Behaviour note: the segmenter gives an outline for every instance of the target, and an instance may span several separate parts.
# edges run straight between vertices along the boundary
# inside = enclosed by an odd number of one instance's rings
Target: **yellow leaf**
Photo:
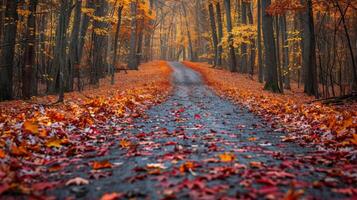
[[[235,160],[235,155],[232,153],[222,153],[224,154],[220,154],[219,157],[222,162],[231,162]]]
[[[25,121],[23,125],[24,130],[28,131],[32,133],[37,134],[39,131],[39,127],[37,123],[30,121]]]
[[[60,148],[64,142],[63,140],[54,138],[52,139],[50,139],[46,144],[46,146],[51,148],[52,147]]]

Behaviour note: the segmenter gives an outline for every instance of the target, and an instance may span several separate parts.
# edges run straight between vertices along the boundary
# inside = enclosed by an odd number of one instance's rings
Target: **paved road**
[[[121,192],[125,199],[133,198],[144,199],[227,199],[231,198],[248,199],[281,198],[290,190],[297,194],[299,189],[303,189],[305,198],[330,199],[344,197],[330,191],[332,186],[346,187],[355,184],[350,178],[333,176],[328,170],[338,165],[334,161],[323,158],[331,155],[324,155],[313,149],[301,147],[293,143],[282,143],[280,138],[284,133],[275,132],[258,117],[249,112],[244,108],[233,104],[226,100],[219,97],[202,82],[200,75],[178,63],[174,62],[170,64],[174,70],[172,81],[174,85],[173,93],[166,102],[149,110],[146,117],[137,119],[132,125],[128,124],[122,134],[118,136],[121,140],[130,141],[132,145],[128,148],[118,148],[118,139],[114,141],[109,154],[102,157],[96,157],[82,160],[75,166],[68,168],[61,178],[66,180],[79,176],[90,180],[90,184],[82,186],[68,186],[47,192],[60,198],[68,196],[85,199],[95,199],[108,192]],[[114,168],[93,172],[87,164],[94,160],[108,160],[116,165]]]

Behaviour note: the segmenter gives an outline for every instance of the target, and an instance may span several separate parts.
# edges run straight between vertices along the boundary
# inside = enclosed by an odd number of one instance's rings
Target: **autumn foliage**
[[[306,144],[316,144],[333,149],[337,149],[350,150],[355,148],[357,144],[357,136],[356,132],[357,122],[357,104],[337,106],[332,106],[324,105],[318,102],[314,103],[312,99],[296,89],[291,92],[284,94],[274,94],[263,90],[263,85],[240,74],[236,74],[221,70],[210,68],[210,65],[202,63],[184,62],[184,64],[201,73],[208,84],[214,88],[218,93],[248,108],[252,112],[262,117],[271,123],[276,130],[283,130],[289,133],[281,140],[286,142],[297,141]]]
[[[155,61],[141,66],[141,71],[131,71],[127,74],[117,74],[115,86],[106,85],[98,89],[84,91],[83,93],[75,92],[66,94],[66,100],[64,104],[53,105],[43,104],[56,98],[54,97],[45,97],[34,99],[30,102],[20,101],[5,102],[0,104],[0,129],[1,133],[0,142],[0,176],[2,180],[0,186],[0,194],[9,191],[25,194],[34,194],[38,191],[54,187],[60,183],[56,182],[47,182],[44,172],[56,172],[68,165],[67,160],[72,157],[80,157],[84,153],[93,152],[98,156],[105,154],[111,137],[115,137],[121,129],[120,123],[130,123],[135,118],[142,116],[147,108],[163,101],[166,97],[170,90],[169,77],[171,70],[165,61]],[[94,170],[112,167],[112,164],[107,161],[89,163]],[[115,128],[107,125],[108,122],[116,124]]]

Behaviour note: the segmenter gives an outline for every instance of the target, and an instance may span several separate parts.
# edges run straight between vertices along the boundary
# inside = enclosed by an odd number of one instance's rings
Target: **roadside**
[[[74,92],[65,94],[65,103],[47,106],[43,105],[56,101],[56,96],[51,96],[32,98],[31,103],[23,101],[13,101],[0,103],[0,176],[2,180],[0,186],[0,195],[5,192],[25,194],[29,194],[39,190],[43,190],[55,187],[57,183],[43,182],[48,179],[46,172],[55,172],[63,169],[61,163],[69,163],[83,154],[90,152],[96,152],[100,155],[106,152],[106,141],[110,140],[119,131],[120,127],[115,127],[114,124],[128,123],[143,115],[145,110],[165,100],[170,91],[170,79],[171,69],[165,61],[156,61],[141,65],[140,71],[130,71],[126,74],[116,74],[116,85],[105,84],[99,89],[88,90],[81,92]],[[112,123],[114,127],[108,126],[108,122]]]
[[[304,146],[308,146],[312,144],[317,145],[323,150],[346,152],[351,159],[356,159],[357,133],[356,134],[357,120],[357,104],[342,105],[336,106],[327,106],[317,102],[311,103],[313,99],[300,92],[296,91],[285,94],[274,94],[263,90],[263,85],[243,75],[212,68],[209,64],[203,63],[184,62],[185,65],[201,73],[208,85],[212,87],[218,94],[245,106],[252,112],[260,116],[270,123],[273,128],[278,131],[285,131],[289,134],[282,138],[282,142],[290,142],[295,141]]]

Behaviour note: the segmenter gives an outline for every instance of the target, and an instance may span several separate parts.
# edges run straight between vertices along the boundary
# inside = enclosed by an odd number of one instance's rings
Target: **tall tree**
[[[305,0],[306,5],[304,14],[303,27],[303,58],[304,80],[304,90],[306,94],[313,96],[318,97],[317,71],[316,64],[316,51],[314,23],[313,13],[312,2],[311,0]]]
[[[261,4],[261,0],[257,0],[257,35],[257,44],[258,58],[259,82],[263,83],[264,79],[264,68],[263,63],[262,46],[262,42],[261,23],[262,13]]]
[[[283,67],[284,71],[283,75],[284,79],[284,88],[289,90],[291,89],[290,82],[290,70],[289,65],[290,67],[289,52],[289,48],[288,35],[287,28],[286,15],[284,14],[279,18],[280,20],[280,25],[282,37],[283,49],[282,54],[283,52]]]
[[[119,39],[120,28],[121,24],[122,16],[123,5],[119,5],[117,12],[117,17],[118,19],[115,33],[114,42],[114,47],[112,63],[111,68],[111,84],[113,85],[115,82],[115,68],[117,61],[117,55]]]
[[[6,1],[5,8],[4,37],[3,35],[4,48],[0,50],[1,55],[0,64],[0,100],[9,100],[13,98],[13,91],[12,93],[13,85],[13,65],[14,61],[15,47],[17,31],[17,22],[18,18],[17,7],[18,1],[12,0],[10,1]]]
[[[76,0],[75,3],[74,15],[73,20],[73,24],[71,32],[70,40],[70,44],[68,60],[68,72],[67,76],[68,76],[65,86],[66,91],[71,91],[73,90],[74,78],[75,68],[76,66],[77,68],[80,63],[79,54],[79,47],[78,49],[79,41],[79,37],[81,22],[81,18],[82,0]]]
[[[208,6],[209,8],[210,23],[211,27],[212,35],[212,39],[214,51],[214,66],[217,66],[218,54],[218,41],[216,25],[215,19],[215,15],[214,11],[213,4],[210,2]]]
[[[276,48],[275,43],[273,25],[273,17],[269,14],[266,11],[269,6],[270,6],[271,2],[271,0],[262,0],[262,13],[263,11],[262,20],[262,27],[264,40],[265,52],[265,65],[267,69],[267,75],[266,79],[265,88],[266,90],[270,90],[274,92],[280,92],[279,83],[278,85],[277,63]]]
[[[137,21],[136,17],[137,11],[137,1],[132,1],[130,4],[131,22],[130,29],[131,27],[130,42],[129,41],[130,48],[128,64],[129,69],[136,70],[138,69],[137,54],[136,56],[137,50],[137,35],[136,31]]]
[[[240,71],[243,73],[247,73],[248,71],[248,66],[247,62],[248,58],[247,49],[247,45],[244,41],[241,45],[241,58]],[[243,26],[246,25],[247,25],[247,3],[243,1],[241,7],[241,21]]]
[[[235,51],[233,43],[232,25],[231,10],[231,4],[230,0],[224,0],[226,12],[227,30],[228,34],[229,52],[229,60],[230,60],[229,64],[229,68],[231,72],[237,72],[237,65]]]
[[[222,64],[222,55],[223,49],[222,45],[223,31],[223,27],[222,18],[220,2],[218,0],[216,3],[216,12],[217,20],[218,34],[218,38],[217,55],[217,60],[216,62],[218,66],[221,66]]]
[[[26,38],[24,58],[24,62],[22,68],[22,92],[23,98],[28,99],[33,96],[37,95],[37,71],[35,63],[35,54],[36,32],[36,10],[38,2],[37,0],[32,0],[33,1],[30,1],[28,7],[29,13],[27,21],[27,28],[25,38]]]

